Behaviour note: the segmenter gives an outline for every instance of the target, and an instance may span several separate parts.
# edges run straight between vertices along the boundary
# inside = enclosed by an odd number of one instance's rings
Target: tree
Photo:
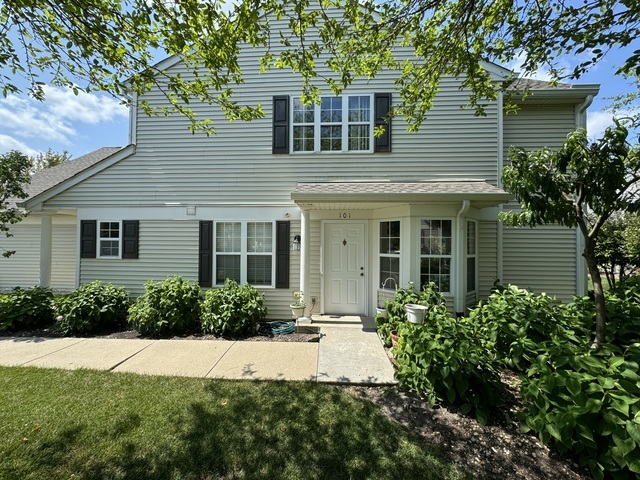
[[[604,273],[610,288],[614,288],[617,282],[617,278],[624,278],[634,269],[640,266],[640,216],[626,212],[615,212],[603,225],[600,231],[598,241],[595,247],[596,258],[599,266]]]
[[[30,159],[33,165],[32,170],[33,173],[64,163],[71,160],[71,156],[67,150],[65,150],[61,153],[54,152],[50,147],[46,152],[37,154]]]
[[[258,118],[264,114],[260,105],[242,105],[233,97],[233,86],[243,81],[239,55],[243,48],[263,47],[266,53],[257,60],[263,69],[284,68],[299,72],[305,101],[318,100],[318,84],[323,81],[337,93],[352,83],[356,76],[375,77],[382,69],[397,68],[401,74],[398,85],[402,100],[395,113],[404,115],[412,129],[418,128],[432,104],[441,75],[459,76],[470,91],[470,104],[482,113],[484,101],[494,99],[505,84],[494,82],[483,61],[503,63],[522,57],[522,71],[530,73],[544,65],[555,81],[568,77],[577,78],[602,60],[612,48],[634,47],[640,37],[640,0],[587,0],[583,2],[508,0],[397,0],[382,2],[375,0],[241,0],[225,3],[220,0],[95,0],[88,2],[77,0],[4,0],[0,5],[0,70],[13,73],[0,75],[0,82],[4,95],[20,90],[13,78],[20,75],[27,81],[31,96],[44,98],[43,81],[75,89],[106,91],[121,99],[130,92],[139,96],[155,86],[161,89],[168,99],[167,106],[156,108],[141,100],[138,106],[150,114],[182,113],[192,120],[192,129],[215,130],[209,118],[199,118],[190,105],[196,100],[220,107],[230,120]],[[187,74],[169,73],[154,63],[154,52],[183,55]],[[619,67],[619,74],[638,75],[640,49],[635,49]],[[415,48],[415,62],[393,57],[397,44]],[[585,60],[569,72],[559,67],[564,56],[577,56]],[[275,20],[280,20],[293,29],[293,38],[282,36]],[[334,18],[329,11],[333,5],[343,9],[343,18]],[[328,68],[332,75],[321,75],[320,66]]]
[[[614,126],[608,128],[598,142],[589,143],[585,131],[577,131],[569,135],[557,153],[548,148],[533,152],[512,148],[509,154],[511,164],[503,169],[503,183],[515,196],[522,206],[520,212],[502,212],[500,218],[508,225],[533,226],[553,223],[571,227],[578,227],[584,238],[584,256],[593,285],[596,310],[595,344],[605,343],[605,324],[606,320],[605,301],[596,253],[596,248],[605,222],[617,212],[636,212],[640,210],[638,183],[640,179],[640,151],[627,143],[628,129],[620,122],[614,119]]]
[[[24,187],[30,182],[30,176],[31,162],[29,157],[15,150],[10,151],[10,152],[0,156],[0,233],[2,233],[7,237],[13,236],[9,230],[9,226],[22,220],[26,214],[16,207],[9,203],[9,199],[25,199],[29,195],[24,191]],[[7,258],[16,252],[5,250],[2,255]]]

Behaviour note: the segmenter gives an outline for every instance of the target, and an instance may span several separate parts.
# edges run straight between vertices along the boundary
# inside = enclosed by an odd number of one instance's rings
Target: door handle
[[[364,276],[364,273],[360,273],[360,276]]]

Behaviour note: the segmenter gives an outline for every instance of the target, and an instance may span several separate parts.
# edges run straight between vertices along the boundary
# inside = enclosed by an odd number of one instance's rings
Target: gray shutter
[[[96,220],[81,220],[80,225],[80,258],[96,258],[96,237],[97,233],[96,226]]]
[[[199,251],[198,274],[199,285],[202,287],[212,287],[213,243],[213,221],[199,221]]]
[[[122,240],[123,244],[122,255],[123,259],[138,259],[138,248],[139,226],[139,220],[123,220],[122,224],[123,232]]]
[[[374,152],[391,152],[391,118],[386,118],[389,114],[391,108],[392,98],[392,93],[377,93],[374,95],[375,111],[375,127],[384,126],[385,130],[381,136],[374,138],[375,144]]]
[[[290,257],[289,248],[290,224],[289,221],[276,221],[276,288],[280,288],[289,289],[289,284]]]
[[[289,154],[289,95],[283,96],[273,96],[273,129],[272,152],[274,154]]]

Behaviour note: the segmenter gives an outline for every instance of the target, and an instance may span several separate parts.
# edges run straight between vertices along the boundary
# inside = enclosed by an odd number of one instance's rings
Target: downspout
[[[582,255],[584,248],[584,238],[579,228],[576,228],[576,292],[577,296],[587,296],[588,284],[586,265],[586,261]],[[576,105],[575,110],[575,121],[576,129],[586,129],[587,123],[587,116],[586,111],[593,101],[595,95],[588,95],[582,103]]]
[[[466,239],[462,217],[470,208],[470,200],[464,200],[461,207],[456,216],[457,233],[456,238],[456,285],[454,293],[454,310],[458,317],[463,316],[465,311],[464,292],[465,292],[464,283],[464,268],[465,262],[463,261],[466,254],[464,248],[466,244]]]

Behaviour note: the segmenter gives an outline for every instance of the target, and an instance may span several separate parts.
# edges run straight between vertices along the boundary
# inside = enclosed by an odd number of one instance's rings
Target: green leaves
[[[13,205],[13,201],[19,201],[28,197],[28,195],[25,191],[26,186],[30,183],[30,179],[31,160],[25,155],[15,150],[13,150],[0,156],[0,233],[7,237],[13,236],[10,232],[9,226],[22,220],[28,214]],[[0,250],[3,256],[7,258],[16,252],[14,251],[9,251],[2,248],[0,243]],[[12,201],[11,205],[9,202],[10,198]]]
[[[11,293],[4,295],[0,295],[0,332],[5,331],[42,327],[50,324],[54,321],[53,302],[53,293],[50,289],[42,287],[36,287],[29,289],[23,289],[17,286]]]

